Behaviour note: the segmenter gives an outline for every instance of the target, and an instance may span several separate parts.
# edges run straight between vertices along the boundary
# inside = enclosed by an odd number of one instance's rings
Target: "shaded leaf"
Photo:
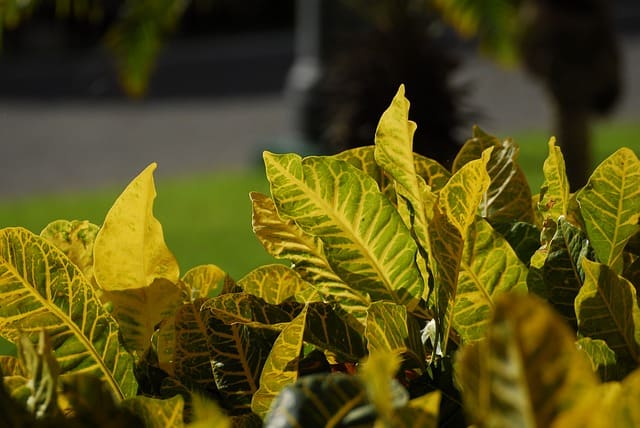
[[[7,228],[0,231],[0,334],[12,341],[17,341],[22,331],[32,337],[44,327],[50,335],[51,343],[63,373],[76,372],[93,373],[104,381],[115,396],[121,398],[135,395],[137,388],[132,369],[132,358],[118,342],[118,325],[111,315],[107,312],[82,273],[56,248],[43,239],[22,228]]]
[[[459,352],[454,372],[468,413],[468,423],[483,426],[517,426],[524,427],[549,426],[559,413],[577,403],[583,391],[596,386],[598,382],[586,358],[575,346],[572,332],[544,301],[530,296],[514,294],[501,297],[496,304],[495,315],[488,329],[486,339],[466,345]]]
[[[354,328],[355,323],[351,315],[343,310],[337,305],[320,302],[313,302],[308,305],[307,322],[305,329],[305,341],[319,348],[330,352],[345,362],[351,361],[356,362],[363,358],[366,354],[366,349],[365,340],[361,331],[356,327]]]
[[[194,395],[193,400],[193,411],[194,417],[192,422],[187,425],[188,428],[231,428],[232,426],[231,420],[215,402],[204,398],[198,395]]]
[[[93,277],[93,249],[94,243],[99,227],[87,221],[77,221],[58,220],[49,224],[41,231],[40,236],[46,239],[60,249],[85,275],[90,282]]]
[[[424,285],[415,263],[417,247],[394,207],[378,190],[376,183],[362,172],[346,162],[330,158],[310,157],[303,159],[296,155],[276,155],[266,152],[264,156],[267,172],[278,213],[293,220],[306,232],[319,237],[323,242],[326,256],[335,273],[346,283],[359,292],[369,294],[373,300],[388,300],[414,307],[422,294]]]
[[[283,265],[274,264],[258,267],[237,282],[246,293],[254,295],[263,299],[268,303],[273,304],[279,304],[294,297],[298,293],[311,286],[307,282],[303,280],[297,272]]]
[[[616,354],[620,360],[640,361],[639,347],[640,327],[640,310],[637,302],[635,289],[627,280],[617,274],[608,266],[584,259],[582,263],[585,275],[585,281],[575,300],[575,310],[577,317],[579,334],[595,339],[604,340],[607,344]]]
[[[461,260],[453,318],[453,326],[464,341],[480,339],[492,316],[496,297],[510,291],[527,292],[526,284],[527,268],[518,258],[508,243],[483,219],[479,219],[469,228],[469,233],[464,245],[464,252]]]
[[[529,266],[531,258],[540,246],[540,230],[534,225],[528,222],[513,222],[491,223],[492,227],[503,236],[512,248],[518,257],[525,265]]]
[[[183,399],[179,394],[172,398],[166,399],[158,399],[142,396],[138,396],[125,400],[121,403],[122,407],[128,409],[134,414],[139,415],[144,422],[145,428],[162,428],[171,427],[180,428],[184,426],[183,419],[183,408],[184,404]]]
[[[298,378],[299,363],[305,329],[307,313],[307,306],[302,312],[283,329],[276,340],[266,361],[260,377],[260,385],[258,389],[253,395],[250,408],[263,419],[268,412],[272,402],[284,387],[295,382]]]
[[[140,288],[151,285],[156,279],[165,279],[176,284],[179,277],[179,268],[176,260],[165,244],[161,225],[153,215],[153,202],[156,195],[153,174],[157,164],[153,163],[132,180],[110,209],[101,228],[96,237],[94,247],[94,271],[97,282],[102,289],[111,291]]]
[[[555,145],[556,141],[553,136],[548,143],[549,153],[543,165],[543,170],[544,180],[540,192],[540,198],[536,205],[538,213],[543,220],[550,218],[555,221],[561,216],[565,216],[568,214],[569,204],[570,186],[568,181],[564,159],[560,148]]]
[[[395,201],[395,192],[392,181],[381,167],[377,164],[374,153],[376,147],[372,145],[370,146],[358,147],[346,150],[332,156],[336,159],[342,160],[347,162],[365,173],[375,180],[381,193],[383,193],[391,201]]]
[[[377,416],[384,424],[388,424],[392,419],[395,408],[402,407],[408,402],[408,392],[394,379],[401,365],[401,360],[398,354],[392,351],[379,349],[371,353],[367,359],[362,365],[359,371],[359,375],[367,393],[368,400],[372,403],[376,411]],[[394,382],[400,388],[393,388]],[[400,393],[394,395],[394,391],[400,391]]]
[[[585,223],[587,234],[600,262],[609,266],[618,274],[622,273],[623,267],[623,250],[628,240],[639,230],[638,221],[640,214],[640,162],[633,151],[623,147],[601,163],[592,174],[586,186],[578,192],[576,197]]]

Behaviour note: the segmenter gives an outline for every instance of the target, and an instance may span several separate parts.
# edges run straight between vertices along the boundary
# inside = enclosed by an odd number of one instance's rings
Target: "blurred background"
[[[411,105],[410,117],[418,124],[414,149],[448,165],[475,123],[500,138],[512,137],[521,145],[521,162],[537,194],[549,136],[556,134],[565,154],[573,187],[582,185],[595,164],[622,145],[640,149],[640,3],[636,0],[486,0],[374,0],[6,0],[0,3],[1,45],[0,64],[0,227],[22,225],[36,232],[56,218],[88,219],[99,225],[122,188],[150,162],[157,162],[158,196],[156,214],[165,227],[166,240],[185,270],[197,264],[216,263],[237,277],[269,259],[251,235],[249,190],[269,192],[260,167],[262,150],[325,154],[373,142],[376,122],[402,82]]]

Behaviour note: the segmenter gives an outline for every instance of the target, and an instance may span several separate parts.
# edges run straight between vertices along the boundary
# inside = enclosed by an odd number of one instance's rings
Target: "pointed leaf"
[[[605,341],[599,339],[595,340],[588,337],[582,337],[576,343],[577,347],[586,354],[592,366],[592,370],[599,373],[602,380],[606,381],[617,380],[623,377],[628,373],[628,368],[623,366],[617,360],[615,352],[609,347]]]
[[[578,324],[578,332],[583,336],[604,340],[607,344],[616,354],[620,360],[640,362],[640,310],[638,306],[635,289],[632,284],[622,277],[618,275],[608,266],[583,259],[582,264],[585,275],[585,281],[575,300],[575,308]]]
[[[221,292],[224,279],[226,275],[224,271],[217,266],[212,264],[207,264],[194,267],[185,273],[181,280],[190,292],[190,300],[193,301],[198,298],[204,298],[218,296]]]
[[[476,126],[473,133],[473,138],[467,141],[457,155],[453,165],[453,172],[457,171],[472,160],[481,158],[483,152],[489,148],[493,148],[490,159],[486,168],[492,182],[482,200],[480,206],[481,215],[492,222],[513,221],[514,220],[533,223],[533,208],[531,204],[531,192],[523,171],[518,164],[519,147],[510,138],[501,142],[496,138],[487,134]]]
[[[146,428],[161,428],[172,427],[179,428],[184,427],[183,414],[184,400],[179,394],[172,398],[164,400],[141,396],[137,396],[123,401],[122,406],[127,409],[140,416],[143,420]]]
[[[390,302],[376,302],[371,305],[368,313],[365,337],[368,342],[368,349],[370,354],[377,352],[396,352],[410,357],[412,362],[420,367],[424,366],[425,356],[421,336],[420,327],[416,319],[408,312],[404,306],[394,304]]]
[[[537,204],[537,210],[542,219],[550,218],[555,221],[561,216],[567,216],[569,205],[570,188],[566,172],[564,157],[559,147],[555,145],[556,141],[554,137],[551,137],[548,143],[549,153],[543,165],[544,180],[540,192],[540,198]]]
[[[118,342],[118,324],[105,309],[82,273],[56,248],[43,239],[22,228],[7,228],[0,231],[0,335],[15,342],[23,331],[32,336],[44,326],[50,335],[52,345],[61,366],[61,373],[74,372],[92,373],[104,380],[115,396],[121,398],[135,395],[137,387],[133,374],[131,357]]]
[[[264,419],[270,408],[272,402],[284,387],[295,382],[298,378],[298,373],[300,354],[302,347],[307,314],[307,306],[301,313],[284,328],[276,340],[266,361],[260,377],[260,386],[252,397],[251,406],[252,411]]]
[[[99,286],[106,290],[120,290],[144,287],[149,285],[155,280],[161,278],[176,283],[179,277],[179,271],[177,261],[165,244],[161,225],[153,215],[153,202],[156,196],[153,173],[156,167],[155,163],[150,165],[133,180],[118,198],[108,213],[95,241],[94,248],[94,273]]]
[[[623,267],[623,250],[629,238],[639,230],[638,221],[640,214],[640,162],[633,151],[623,147],[601,163],[592,174],[587,184],[577,195],[577,200],[585,223],[587,234],[600,262],[610,266],[618,274],[622,273]]]
[[[332,156],[333,158],[345,161],[349,163],[365,173],[375,180],[381,193],[387,196],[391,200],[395,200],[395,193],[392,181],[386,174],[384,170],[380,167],[376,161],[374,154],[374,146],[364,146],[346,150]]]
[[[416,153],[414,153],[414,161],[416,172],[419,176],[423,178],[426,184],[430,187],[433,192],[437,192],[443,188],[451,177],[451,173],[446,168],[436,161]]]
[[[468,415],[468,423],[483,426],[505,426],[536,427],[549,426],[558,414],[578,402],[583,391],[599,384],[591,369],[589,362],[575,346],[573,333],[543,300],[528,296],[515,294],[500,298],[496,304],[495,316],[490,325],[485,340],[466,345],[459,352],[455,369],[456,377]]]
[[[46,239],[60,249],[85,275],[90,282],[93,277],[93,250],[95,238],[98,232],[99,227],[87,221],[77,221],[58,220],[49,224],[41,231],[40,236]]]
[[[479,219],[470,227],[470,232],[466,241],[462,258],[454,308],[453,326],[464,341],[480,339],[493,314],[494,302],[497,296],[510,291],[526,292],[527,288],[526,283],[527,268],[517,257],[507,242],[484,220]]]
[[[379,192],[375,182],[359,170],[344,161],[329,158],[311,157],[302,160],[298,155],[275,155],[267,152],[264,156],[272,193],[280,214],[294,220],[306,232],[319,237],[323,242],[326,255],[333,269],[343,281],[360,292],[369,294],[373,300],[388,300],[414,307],[422,293],[424,285],[415,263],[417,248],[416,244],[392,204]]]
[[[251,196],[253,207],[253,229],[261,243],[270,254],[277,258],[289,259],[293,265],[293,269],[300,274],[302,278],[311,284],[326,300],[339,302],[348,312],[353,314],[356,318],[364,320],[366,316],[366,309],[370,303],[369,296],[353,289],[342,280],[334,271],[326,257],[323,244],[321,240],[306,233],[291,220],[284,220],[278,214],[274,203],[269,197],[253,192]]]
[[[254,295],[263,299],[268,303],[273,304],[279,304],[293,297],[310,286],[306,281],[302,280],[299,274],[287,266],[274,264],[260,267],[252,271],[240,280],[238,282],[245,292]]]

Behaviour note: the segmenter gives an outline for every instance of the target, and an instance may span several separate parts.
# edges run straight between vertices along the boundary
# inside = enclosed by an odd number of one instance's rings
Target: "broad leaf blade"
[[[556,140],[553,137],[548,141],[549,153],[543,165],[544,180],[540,192],[540,197],[537,206],[537,210],[542,219],[550,218],[555,221],[561,216],[567,216],[569,205],[570,188],[566,172],[564,158],[559,147],[555,145]]]
[[[135,395],[137,388],[132,369],[132,358],[118,342],[118,324],[105,309],[82,273],[56,248],[43,239],[22,228],[8,228],[0,231],[0,331],[3,337],[15,342],[22,331],[32,336],[44,326],[50,335],[52,345],[61,366],[61,373],[75,372],[92,373],[101,378],[118,398]]]
[[[251,406],[252,411],[264,419],[270,408],[272,402],[283,388],[297,380],[298,376],[298,364],[302,347],[307,314],[307,306],[301,313],[284,328],[276,340],[266,361],[260,377],[260,386],[252,397]]]
[[[190,301],[200,298],[214,297],[220,294],[222,290],[226,273],[216,265],[208,264],[194,267],[185,273],[181,280],[190,292]]]
[[[307,313],[304,341],[337,356],[343,362],[357,362],[366,356],[365,340],[359,324],[352,319],[352,315],[341,309],[338,305],[321,302],[313,302],[308,305],[308,315]]]
[[[527,268],[518,258],[508,243],[484,220],[479,219],[472,225],[464,247],[457,287],[454,309],[453,326],[464,341],[476,340],[481,338],[492,316],[496,297],[510,291],[526,292],[527,288],[526,283]]]
[[[183,416],[184,400],[179,394],[172,398],[164,400],[141,396],[137,396],[126,400],[122,402],[122,406],[143,419],[146,428],[161,428],[172,427],[179,428],[184,427]]]
[[[460,388],[470,423],[482,426],[518,426],[523,427],[550,426],[555,417],[578,401],[585,390],[599,384],[592,371],[588,361],[575,346],[573,334],[547,304],[536,298],[518,295],[500,298],[496,305],[495,316],[491,323],[485,340],[467,345],[460,350],[456,364],[456,380]]]
[[[346,283],[361,293],[369,294],[373,300],[388,300],[414,307],[422,294],[424,285],[416,265],[417,246],[395,209],[379,191],[375,182],[359,170],[344,161],[329,158],[311,157],[302,160],[298,155],[275,155],[267,152],[264,156],[267,173],[278,211],[282,215],[292,219],[306,232],[320,238],[323,242],[326,255],[334,271]]]
[[[623,269],[623,251],[628,239],[639,230],[638,221],[640,214],[640,162],[633,151],[623,148],[616,152],[600,164],[593,173],[587,184],[577,195],[577,200],[585,223],[587,234],[600,262],[610,266],[618,275]]]
[[[310,287],[310,284],[303,280],[297,272],[283,265],[272,264],[257,268],[238,281],[238,285],[242,287],[245,292],[264,299],[267,303],[274,304],[279,304],[291,299],[298,293]]]
[[[598,339],[594,340],[589,337],[582,337],[576,343],[577,347],[586,354],[592,366],[593,371],[599,373],[602,380],[607,381],[620,379],[629,371],[619,363],[615,353],[607,344],[604,340]]]
[[[90,282],[93,277],[93,251],[94,243],[99,227],[87,221],[77,221],[58,220],[49,224],[41,231],[40,236],[46,239],[60,249],[74,264],[80,268]]]
[[[96,279],[101,288],[108,290],[119,290],[137,288],[148,286],[155,280],[161,278],[176,283],[179,277],[179,268],[176,260],[165,244],[161,225],[153,215],[153,201],[156,195],[153,174],[156,167],[155,163],[149,166],[132,181],[118,198],[108,213],[95,241],[94,248],[94,270]]]
[[[582,263],[585,274],[585,281],[575,300],[575,308],[578,324],[578,332],[583,336],[604,340],[622,361],[640,361],[640,348],[638,339],[640,335],[640,310],[638,306],[635,289],[627,280],[617,274],[607,266],[584,259]]]
[[[396,352],[379,350],[371,353],[367,359],[362,365],[359,372],[361,380],[366,389],[368,398],[375,408],[378,417],[386,426],[391,421],[394,411],[394,407],[400,407],[406,404],[408,400],[408,392],[398,384],[401,392],[400,397],[394,397],[394,386],[395,377],[401,365],[401,360]]]

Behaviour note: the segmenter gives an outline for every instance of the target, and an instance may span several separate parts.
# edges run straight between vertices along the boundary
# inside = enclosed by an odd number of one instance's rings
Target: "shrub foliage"
[[[640,426],[640,311],[636,294],[640,279],[640,163],[634,152],[622,148],[597,167],[586,186],[571,195],[562,154],[551,138],[541,191],[534,197],[517,162],[518,147],[511,139],[502,141],[475,128],[449,171],[433,160],[412,153],[412,137],[417,125],[408,120],[409,105],[402,86],[379,122],[374,146],[352,149],[333,156],[263,155],[272,195],[252,193],[254,232],[268,253],[290,263],[261,266],[236,281],[215,265],[201,265],[181,275],[176,260],[164,242],[161,224],[153,217],[155,163],[139,173],[116,201],[100,227],[84,221],[54,221],[38,235],[17,226],[0,230],[0,335],[18,345],[18,356],[1,356],[0,418],[11,426],[252,426],[590,426]]]

